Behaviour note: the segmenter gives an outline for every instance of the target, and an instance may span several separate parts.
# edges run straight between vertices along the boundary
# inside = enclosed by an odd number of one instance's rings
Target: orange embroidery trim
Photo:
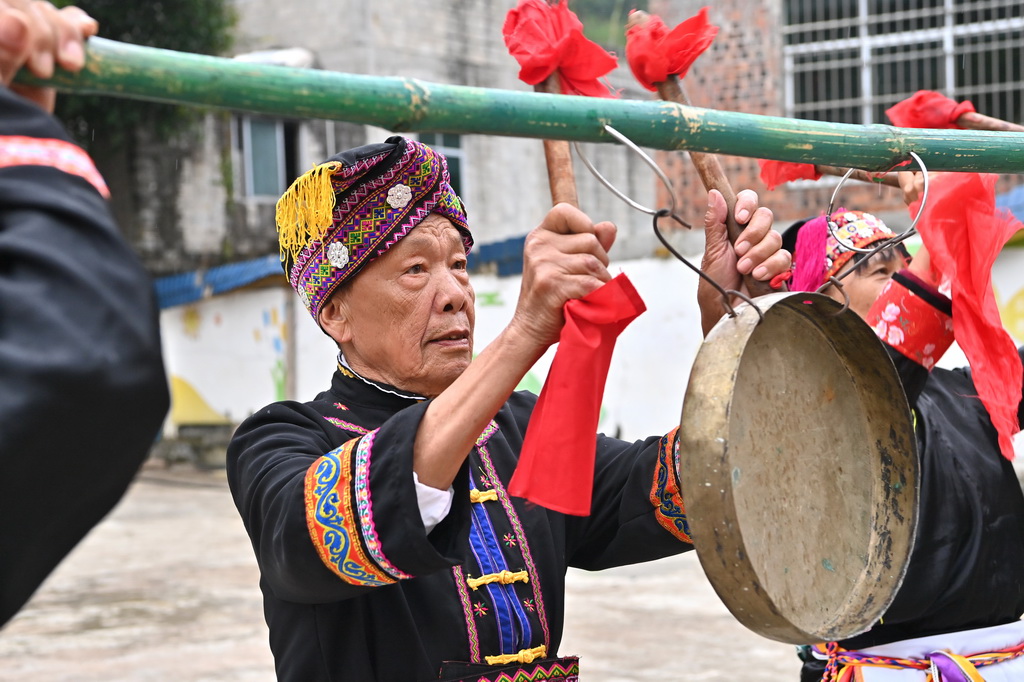
[[[396,581],[384,573],[367,557],[359,531],[359,519],[353,508],[351,459],[353,451],[360,439],[353,439],[315,461],[307,471],[304,484],[307,525],[314,546],[321,559],[330,570],[350,584],[369,587],[390,584]]]
[[[675,471],[675,450],[678,446],[677,427],[667,434],[661,441],[650,497],[650,501],[655,508],[655,517],[659,524],[679,540],[692,544],[685,508]]]

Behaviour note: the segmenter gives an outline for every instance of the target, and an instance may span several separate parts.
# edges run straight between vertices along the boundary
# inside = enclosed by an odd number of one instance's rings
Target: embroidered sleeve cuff
[[[649,500],[655,508],[655,517],[659,524],[680,541],[692,544],[684,505],[678,481],[679,446],[678,427],[667,434],[661,441]]]
[[[865,319],[874,329],[877,336],[909,359],[930,370],[953,342],[953,331],[950,300],[909,272],[904,271],[896,274],[883,290]]]
[[[67,173],[81,177],[87,181],[105,198],[109,198],[110,194],[105,181],[86,152],[81,148],[67,141],[56,139],[45,139],[21,136],[0,136],[0,168],[31,165],[52,167]]]
[[[308,470],[305,481],[305,497],[307,524],[313,544],[325,565],[343,580],[354,585],[370,587],[393,583],[398,579],[411,577],[393,566],[383,554],[375,526],[371,499],[368,489],[369,466],[375,430],[359,438],[351,440],[315,461]]]

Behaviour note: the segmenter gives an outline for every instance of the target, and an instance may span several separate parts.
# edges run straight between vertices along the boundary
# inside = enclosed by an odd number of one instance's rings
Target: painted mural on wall
[[[283,322],[279,307],[275,305],[269,305],[261,310],[260,324],[252,329],[255,344],[269,344],[274,354],[273,364],[269,369],[269,373],[273,386],[275,401],[287,400],[286,389],[288,370],[285,363],[285,347],[288,337],[287,329]]]
[[[1019,288],[1014,291],[1012,281],[1004,291],[1009,292],[1005,297],[998,285],[995,290],[997,303],[1004,326],[1019,344],[1024,342],[1024,288]],[[1019,278],[1024,272],[1024,252],[1016,265],[1015,278]]]
[[[236,423],[256,409],[274,401],[284,399],[287,376],[285,353],[288,336],[283,313],[285,291],[280,288],[234,293],[163,311],[161,318],[165,359],[172,386],[171,426]]]

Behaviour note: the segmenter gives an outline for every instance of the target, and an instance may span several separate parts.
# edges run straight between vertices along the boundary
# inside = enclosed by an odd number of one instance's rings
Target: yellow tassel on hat
[[[276,219],[282,262],[289,255],[294,260],[311,241],[322,239],[333,223],[333,210],[335,206],[335,193],[331,180],[333,175],[342,168],[342,164],[336,161],[319,165],[296,179],[276,204]]]

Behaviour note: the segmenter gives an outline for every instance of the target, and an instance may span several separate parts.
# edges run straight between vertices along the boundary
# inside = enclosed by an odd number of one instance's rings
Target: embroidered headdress
[[[468,254],[473,243],[462,202],[452,188],[445,158],[425,145],[408,138],[394,136],[379,144],[372,144],[341,152],[299,177],[276,203],[276,218],[282,264],[289,281],[314,319],[334,291],[370,261],[386,252],[432,212],[444,216],[460,230]]]
[[[824,216],[794,223],[783,233],[783,247],[793,252],[794,275],[790,288],[795,291],[814,291],[831,278],[839,274],[851,259],[860,260],[864,255],[852,250],[847,245],[860,249],[866,248],[880,240],[895,237],[895,233],[881,220],[869,213],[840,209],[831,215],[835,237],[829,230]],[[897,248],[906,258],[907,252],[900,244]]]

